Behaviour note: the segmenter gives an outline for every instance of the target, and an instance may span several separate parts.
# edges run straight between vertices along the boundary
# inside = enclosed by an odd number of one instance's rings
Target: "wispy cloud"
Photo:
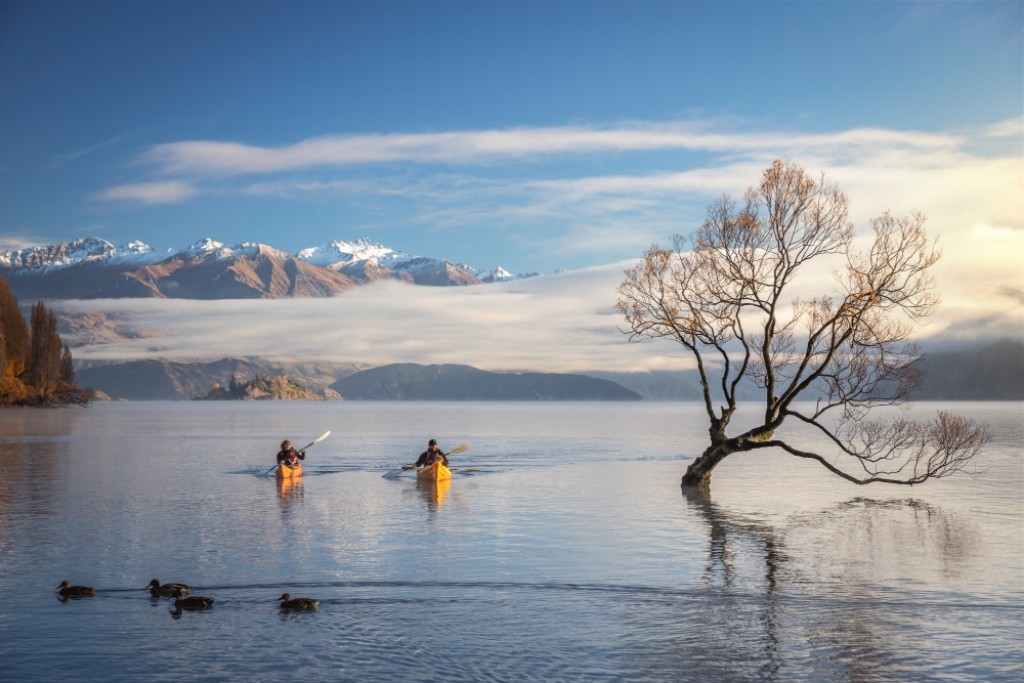
[[[73,163],[86,156],[90,155],[123,139],[125,135],[120,135],[100,142],[82,149],[57,155],[50,160],[49,166],[50,170]]]
[[[47,239],[51,241],[58,241],[48,238],[41,238],[37,235],[22,236],[9,234],[0,236],[0,251],[19,251],[37,246],[42,243],[47,243]]]
[[[301,171],[321,167],[337,167],[394,162],[429,164],[488,164],[500,161],[547,158],[556,155],[668,151],[726,152],[789,149],[796,155],[808,150],[845,150],[883,146],[922,150],[951,149],[960,141],[949,135],[865,128],[824,134],[756,133],[709,133],[706,124],[668,123],[664,124],[634,124],[616,127],[553,127],[404,134],[331,135],[309,138],[287,146],[268,147],[209,140],[184,141],[154,145],[137,162],[152,166],[163,174],[229,176]]]
[[[984,132],[987,137],[1002,138],[1013,138],[1019,140],[1024,136],[1024,117],[1018,117],[995,123]]]
[[[101,201],[119,201],[146,204],[167,204],[176,203],[196,197],[201,193],[200,189],[188,182],[178,180],[164,181],[121,185],[110,188],[94,195],[93,199]]]

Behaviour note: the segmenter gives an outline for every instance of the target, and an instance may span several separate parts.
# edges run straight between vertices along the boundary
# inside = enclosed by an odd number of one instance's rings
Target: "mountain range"
[[[530,275],[514,276],[499,267],[486,271],[442,259],[404,254],[365,238],[354,242],[334,241],[290,254],[266,245],[248,242],[230,247],[208,238],[182,249],[160,252],[137,240],[121,247],[93,236],[52,245],[0,252],[0,274],[8,280],[11,290],[20,300],[118,298],[239,299],[297,297],[328,297],[363,283],[384,279],[395,279],[426,286],[464,286],[516,279]]]

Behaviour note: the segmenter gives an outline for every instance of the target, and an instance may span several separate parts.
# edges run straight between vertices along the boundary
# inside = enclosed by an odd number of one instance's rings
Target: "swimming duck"
[[[213,598],[198,596],[193,596],[185,597],[186,591],[179,587],[173,594],[175,607],[179,609],[196,610],[201,610],[211,608],[214,602]]]
[[[291,610],[295,609],[300,610],[308,610],[317,609],[319,601],[311,598],[293,598],[289,593],[285,593],[279,598],[282,609]]]
[[[73,598],[90,596],[94,596],[96,592],[94,588],[86,586],[82,586],[70,585],[69,581],[65,580],[58,587],[58,592],[61,598]]]
[[[172,598],[179,589],[187,593],[189,589],[188,585],[177,583],[171,583],[161,584],[157,579],[153,579],[148,586],[153,597],[166,596]]]

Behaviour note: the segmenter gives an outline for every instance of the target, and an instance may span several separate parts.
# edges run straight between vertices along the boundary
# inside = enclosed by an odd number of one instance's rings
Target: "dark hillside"
[[[329,386],[348,400],[403,400],[508,401],[540,400],[551,401],[631,401],[642,399],[639,395],[613,382],[583,375],[536,373],[494,373],[462,365],[439,365],[393,364],[353,374]]]
[[[1024,400],[1024,342],[1003,339],[978,349],[934,352],[924,352],[921,361],[926,367],[925,382],[912,397],[917,400]]]

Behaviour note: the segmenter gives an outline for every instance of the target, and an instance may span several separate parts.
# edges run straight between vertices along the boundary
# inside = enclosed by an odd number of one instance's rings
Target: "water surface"
[[[733,456],[715,471],[710,497],[683,496],[677,484],[686,463],[704,447],[707,426],[699,406],[674,403],[161,403],[99,403],[87,409],[11,410],[0,412],[0,642],[4,647],[3,679],[14,681],[398,681],[1016,681],[1024,671],[1024,472],[1024,417],[1020,404],[920,404],[921,416],[947,407],[990,422],[995,436],[972,474],[912,487],[856,487],[819,467],[778,453]],[[422,487],[408,474],[384,477],[415,458],[432,436],[447,450],[466,441],[472,448],[451,460],[457,474],[447,488]],[[302,481],[282,486],[266,472],[283,437],[301,446],[328,429],[332,437],[310,449]],[[153,600],[143,588],[152,578],[193,584],[193,592],[217,599],[211,612],[175,614],[168,599]],[[274,600],[284,591],[321,600],[314,613],[282,613]],[[97,587],[95,598],[60,602],[54,590],[63,578]]]

